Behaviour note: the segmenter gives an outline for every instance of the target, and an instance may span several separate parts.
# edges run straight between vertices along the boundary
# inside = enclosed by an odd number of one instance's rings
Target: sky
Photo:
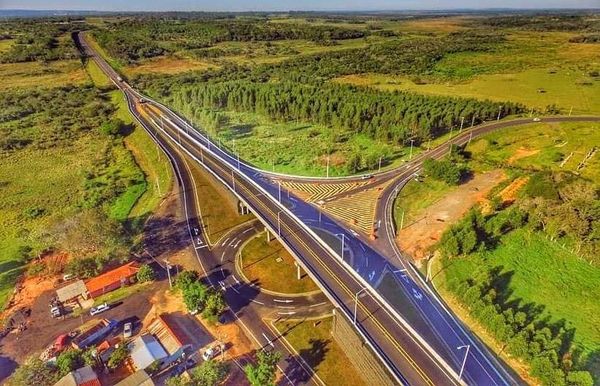
[[[600,8],[600,0],[441,0],[299,0],[161,0],[0,0],[0,9],[82,10],[117,11],[267,11],[312,10],[317,11],[340,10],[348,11],[375,10],[425,10],[450,9],[520,8],[524,9],[547,8]]]

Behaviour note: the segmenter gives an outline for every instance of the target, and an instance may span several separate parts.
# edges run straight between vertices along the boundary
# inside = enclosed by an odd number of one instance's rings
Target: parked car
[[[107,303],[104,303],[96,307],[92,307],[90,310],[90,315],[93,316],[101,313],[106,311],[110,309],[110,308]]]
[[[540,118],[536,117],[532,119],[534,120],[532,121],[536,122],[540,122],[542,120]]]
[[[75,275],[71,274],[64,274],[62,278],[65,282],[70,280],[75,279]]]
[[[58,317],[62,316],[62,312],[60,306],[56,305],[52,305],[54,306],[51,306],[50,311],[52,317]]]
[[[124,338],[128,338],[132,336],[133,328],[133,324],[130,322],[124,324],[123,335]]]
[[[221,351],[221,346],[217,345],[215,345],[206,349],[202,354],[202,358],[206,361],[212,359],[218,355]]]

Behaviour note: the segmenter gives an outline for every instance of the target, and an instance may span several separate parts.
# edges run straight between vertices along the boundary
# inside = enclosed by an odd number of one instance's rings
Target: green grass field
[[[600,142],[600,122],[582,123],[539,123],[528,125],[501,129],[471,143],[467,150],[471,152],[474,160],[480,163],[501,166],[509,165],[515,168],[540,170],[549,169],[556,171],[568,171],[577,172],[582,176],[600,183],[600,156],[594,155],[581,170],[576,170],[590,150]],[[537,153],[520,158],[513,158],[518,151],[537,151]]]
[[[4,305],[13,288],[15,280],[23,268],[23,257],[18,248],[28,245],[34,247],[40,243],[39,237],[56,221],[67,217],[78,210],[77,205],[81,197],[82,176],[85,171],[92,169],[97,149],[106,145],[106,139],[98,136],[86,136],[73,143],[71,147],[58,147],[46,149],[28,149],[13,153],[0,155],[0,191],[3,198],[0,204],[0,252],[0,309]],[[44,208],[45,215],[35,218],[30,218],[25,213],[26,208]]]
[[[263,234],[250,240],[244,247],[241,252],[241,257],[240,264],[246,278],[250,281],[256,283],[265,289],[277,292],[290,294],[297,293],[303,293],[318,290],[316,284],[302,271],[303,276],[301,280],[297,280],[297,273],[294,259],[283,247],[277,240],[272,240],[269,244],[266,239],[266,234]]]
[[[346,386],[361,386],[365,384],[355,368],[350,364],[349,360],[341,349],[333,339],[331,332],[333,318],[329,317],[315,321],[310,320],[304,321],[284,321],[276,322],[275,326],[289,343],[312,368],[325,384],[342,384]]]
[[[574,342],[582,347],[586,355],[600,349],[600,329],[595,321],[594,315],[600,314],[600,304],[597,300],[600,296],[600,269],[589,264],[577,255],[546,239],[543,235],[522,230],[518,230],[503,238],[498,248],[483,254],[474,254],[464,258],[454,259],[445,263],[442,273],[436,277],[435,283],[437,287],[446,292],[453,283],[467,279],[482,265],[490,268],[501,267],[503,273],[509,273],[510,279],[506,287],[512,292],[510,300],[520,301],[522,305],[533,303],[544,307],[543,313],[553,321],[565,320],[575,331]],[[600,367],[595,369],[596,376],[600,376]]]
[[[600,113],[600,80],[589,76],[590,71],[599,68],[598,58],[600,54],[599,45],[569,43],[568,39],[575,34],[570,33],[550,32],[539,34],[528,32],[510,31],[507,42],[501,48],[488,52],[466,52],[447,55],[438,62],[430,75],[419,77],[420,81],[418,85],[408,76],[398,76],[373,73],[342,76],[335,81],[373,87],[385,91],[403,90],[426,94],[468,97],[498,101],[510,101],[519,102],[531,108],[543,110],[549,105],[554,104],[560,107],[563,113],[584,114]],[[413,22],[414,27],[419,22]]]
[[[330,163],[330,176],[347,175],[344,163],[349,153],[356,149],[366,153],[390,154],[383,164],[383,168],[388,168],[399,165],[403,158],[407,158],[410,149],[400,146],[394,146],[371,139],[364,135],[341,134],[342,140],[333,142],[334,130],[328,127],[303,123],[290,122],[284,123],[273,123],[258,114],[228,112],[229,124],[219,130],[216,138],[232,151],[240,154],[240,157],[265,170],[272,170],[276,172],[301,175],[326,176],[327,154],[328,148],[331,152]],[[419,149],[415,148],[413,154],[417,154]]]

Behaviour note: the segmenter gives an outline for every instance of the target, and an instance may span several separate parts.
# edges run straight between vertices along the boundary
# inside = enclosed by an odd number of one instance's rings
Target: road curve
[[[257,214],[273,233],[279,233],[283,244],[298,257],[301,264],[346,317],[352,320],[352,314],[356,312],[356,327],[358,331],[400,383],[438,385],[466,383],[473,384],[505,385],[515,383],[499,364],[489,360],[489,353],[462,330],[455,325],[456,321],[451,315],[445,316],[435,299],[428,292],[420,293],[416,287],[418,283],[408,278],[402,278],[401,290],[410,296],[418,294],[418,302],[407,303],[405,307],[414,307],[426,316],[431,324],[419,328],[432,328],[450,352],[443,359],[424,342],[417,332],[400,317],[372,287],[378,276],[382,275],[389,266],[385,257],[374,250],[362,240],[333,222],[329,229],[337,232],[354,243],[353,251],[359,264],[356,268],[324,243],[306,224],[308,220],[321,222],[321,214],[312,206],[302,202],[293,196],[277,198],[277,187],[255,169],[248,167],[214,145],[178,116],[160,104],[150,101],[161,118],[161,124],[151,118],[155,132],[142,123],[159,141],[167,141],[193,158],[227,186]],[[117,80],[118,75],[102,59],[84,47],[92,57],[126,95],[133,115],[140,119],[135,102],[141,95],[126,84]],[[457,351],[457,346],[472,343],[475,347],[469,355],[473,357],[466,365],[463,377],[460,381],[456,375],[462,359]],[[201,262],[210,258],[202,255],[206,249],[194,239],[194,246]],[[190,228],[203,229],[197,224],[192,224]],[[365,297],[357,297],[360,291]],[[288,209],[284,204],[294,208]]]

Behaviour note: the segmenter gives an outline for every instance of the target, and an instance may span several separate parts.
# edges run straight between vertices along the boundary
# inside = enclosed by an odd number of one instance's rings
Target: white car
[[[202,354],[202,356],[203,360],[207,361],[214,358],[216,356],[220,353],[221,349],[220,345],[216,345],[206,349]]]
[[[541,119],[537,117],[532,119],[534,120],[532,121],[536,122],[540,122],[541,120]]]
[[[132,336],[133,324],[130,322],[124,324],[123,335],[124,338],[128,338]]]
[[[96,307],[92,307],[90,310],[90,315],[93,316],[101,313],[110,309],[110,308],[107,303],[105,303]]]

